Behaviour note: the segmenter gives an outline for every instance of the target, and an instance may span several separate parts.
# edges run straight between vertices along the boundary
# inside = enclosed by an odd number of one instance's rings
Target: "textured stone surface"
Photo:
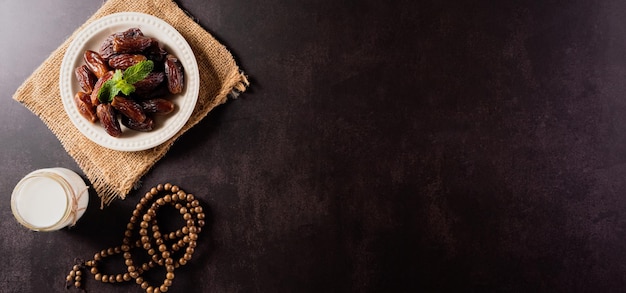
[[[64,292],[63,281],[75,258],[89,258],[99,249],[118,244],[136,201],[150,186],[170,180],[196,195],[210,208],[210,230],[202,236],[196,259],[178,273],[172,292],[613,292],[626,287],[626,214],[626,30],[626,6],[618,1],[531,1],[479,3],[464,1],[266,1],[254,4],[244,1],[179,1],[180,5],[229,48],[250,78],[253,86],[240,98],[219,107],[180,140],[144,179],[142,189],[102,210],[94,203],[74,229],[50,233],[29,233],[12,218],[9,205],[10,192],[19,179],[31,170],[52,166],[78,168],[39,119],[9,98],[22,81],[79,25],[99,7],[100,2],[48,1],[25,2],[1,1],[0,54],[0,160],[2,196],[0,206],[0,292]],[[113,285],[87,281],[90,292],[141,292],[135,284]]]

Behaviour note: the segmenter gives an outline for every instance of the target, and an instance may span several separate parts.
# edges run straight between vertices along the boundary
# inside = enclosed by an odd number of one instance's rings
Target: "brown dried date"
[[[152,91],[156,88],[163,82],[165,77],[163,72],[152,72],[142,80],[135,83],[134,85],[136,94],[141,96],[146,94]]]
[[[101,45],[99,52],[100,54],[103,59],[107,60],[116,53],[113,50],[113,39],[115,38],[115,34],[107,37],[103,43]]]
[[[143,36],[143,34],[139,28],[131,28],[123,32],[118,32],[108,36],[103,42],[100,47],[100,53],[103,58],[107,60],[117,52],[113,52],[113,40],[118,36],[131,38],[137,36]]]
[[[161,84],[154,89],[150,91],[140,91],[133,94],[133,98],[140,100],[158,98],[162,98],[167,97],[171,95],[168,90],[165,82],[162,82]]]
[[[161,63],[164,59],[167,54],[167,52],[164,48],[162,44],[156,39],[152,37],[152,43],[149,47],[145,49],[144,53],[147,57],[147,58],[156,62]]]
[[[117,35],[113,39],[113,51],[116,53],[132,53],[141,52],[147,48],[152,45],[153,39],[148,37],[137,35],[133,36]]]
[[[111,56],[108,61],[109,66],[114,69],[119,69],[124,70],[131,66],[143,61],[147,60],[146,56],[139,54],[130,54],[124,53],[126,54],[118,54]]]
[[[118,120],[116,116],[117,116],[115,111],[113,107],[109,104],[99,104],[97,107],[97,115],[100,121],[106,132],[110,135],[114,137],[120,137],[122,133],[121,127]]]
[[[141,105],[131,99],[129,99],[119,96],[115,96],[111,104],[115,109],[125,116],[135,121],[140,122],[144,122],[146,116],[143,109]]]
[[[156,99],[152,99],[144,100],[140,101],[140,104],[143,109],[145,113],[151,113],[159,115],[165,115],[170,113],[174,111],[175,105],[171,101],[164,99],[158,98]]]
[[[129,28],[129,29],[123,32],[121,32],[121,35],[125,37],[131,37],[140,36],[144,36],[143,32],[138,28]]]
[[[151,131],[154,127],[154,121],[152,118],[148,117],[142,122],[138,122],[131,119],[125,116],[121,116],[121,123],[128,128],[133,130],[145,132]]]
[[[93,122],[97,121],[98,117],[97,116],[95,107],[91,103],[90,95],[84,92],[77,92],[74,97],[74,101],[80,114],[89,121],[93,123]]]
[[[91,50],[86,50],[84,54],[84,60],[89,69],[92,71],[97,78],[101,77],[110,70],[105,60],[101,57],[99,53]]]
[[[91,101],[94,106],[95,106],[101,103],[100,102],[98,98],[98,93],[100,89],[105,82],[109,80],[113,77],[114,73],[113,71],[108,71],[105,75],[98,79],[98,80],[94,86],[93,90],[91,94]]]
[[[87,94],[91,94],[92,91],[94,86],[97,81],[97,77],[90,70],[87,65],[83,65],[78,67],[75,69],[75,74],[78,81],[79,85],[83,91]]]
[[[183,86],[183,69],[182,65],[176,57],[171,54],[166,55],[165,68],[165,75],[167,79],[167,83],[170,93],[175,94],[182,92]]]

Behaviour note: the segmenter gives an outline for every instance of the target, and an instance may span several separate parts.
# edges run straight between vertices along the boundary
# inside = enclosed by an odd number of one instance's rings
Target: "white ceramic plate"
[[[96,20],[79,32],[69,46],[62,61],[60,73],[60,93],[64,108],[72,122],[81,133],[94,142],[106,148],[121,151],[136,151],[145,150],[159,145],[171,138],[184,126],[194,109],[197,101],[200,81],[197,62],[189,45],[176,29],[164,21],[156,17],[146,14],[130,12],[123,12],[109,15]],[[149,132],[140,132],[128,129],[122,126],[123,133],[121,137],[117,138],[108,135],[99,122],[93,123],[86,120],[79,112],[73,100],[74,95],[81,90],[74,72],[75,68],[83,64],[83,55],[86,50],[93,50],[98,52],[101,44],[105,38],[114,33],[123,31],[137,26],[146,36],[157,38],[164,46],[167,51],[177,57],[184,67],[184,88],[182,93],[169,98],[176,106],[175,111],[169,115],[155,117],[155,129]]]

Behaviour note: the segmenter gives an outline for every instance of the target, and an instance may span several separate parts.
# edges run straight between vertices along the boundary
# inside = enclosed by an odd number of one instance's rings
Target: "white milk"
[[[49,168],[35,171],[27,175],[16,185],[11,198],[12,211],[18,222],[32,230],[39,231],[53,231],[74,224],[83,214],[88,204],[88,194],[87,187],[81,177],[72,171],[64,168]]]

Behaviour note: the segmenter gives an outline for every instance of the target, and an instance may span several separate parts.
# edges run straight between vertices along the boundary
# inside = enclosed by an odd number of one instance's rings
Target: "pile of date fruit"
[[[183,67],[179,60],[164,49],[163,44],[153,37],[144,36],[140,28],[131,28],[125,31],[112,34],[103,41],[98,52],[91,50],[85,50],[84,57],[85,64],[75,68],[75,74],[82,91],[77,92],[74,97],[74,101],[80,114],[89,121],[93,123],[99,121],[109,135],[119,138],[122,134],[121,124],[132,130],[146,132],[155,129],[154,115],[166,115],[172,113],[176,105],[167,98],[172,95],[181,93],[183,89]],[[152,70],[142,79],[132,84],[132,93],[126,94],[119,92],[111,99],[102,99],[99,95],[103,86],[107,81],[112,80],[117,72],[117,79],[127,69],[147,60],[152,62]]]

